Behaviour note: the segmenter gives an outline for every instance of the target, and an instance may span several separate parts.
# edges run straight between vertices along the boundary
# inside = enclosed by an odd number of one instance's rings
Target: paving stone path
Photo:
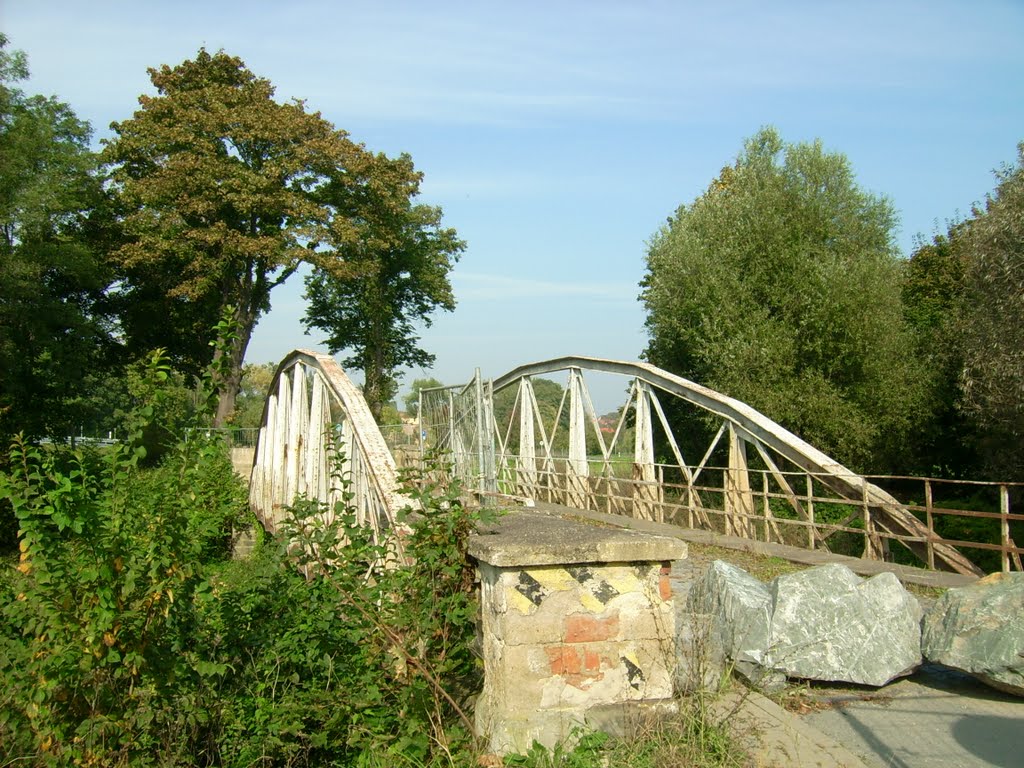
[[[913,675],[876,691],[820,688],[811,691],[811,705],[802,717],[809,724],[838,741],[860,757],[869,768],[973,768],[980,766],[1019,768],[1024,765],[1024,699],[1002,693],[980,683],[968,676],[939,666],[926,665]]]

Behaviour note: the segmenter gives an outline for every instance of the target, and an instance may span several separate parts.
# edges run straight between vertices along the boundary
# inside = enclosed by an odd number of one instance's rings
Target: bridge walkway
[[[639,531],[678,538],[689,543],[712,546],[771,557],[778,557],[800,565],[813,566],[838,562],[846,565],[858,575],[869,577],[885,571],[894,573],[903,583],[940,589],[965,586],[976,581],[978,577],[943,571],[937,571],[889,562],[851,557],[820,550],[810,550],[778,543],[758,541],[701,529],[690,529],[673,525],[593,511],[576,509],[556,504],[536,502],[536,509],[556,514],[588,519],[600,524],[617,526]],[[686,566],[677,563],[678,568],[689,570],[706,566],[709,562],[697,556]]]

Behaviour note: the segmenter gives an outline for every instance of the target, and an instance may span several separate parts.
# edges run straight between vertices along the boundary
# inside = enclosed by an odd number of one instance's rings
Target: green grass
[[[561,745],[549,750],[535,744],[527,754],[506,756],[503,762],[485,763],[482,759],[480,764],[521,768],[682,768],[743,768],[752,764],[752,760],[726,722],[712,714],[711,700],[706,694],[680,698],[677,712],[640,716],[627,723],[625,735],[615,738],[602,733],[575,734],[575,747]]]
[[[742,568],[749,573],[762,581],[769,581],[777,576],[806,569],[806,565],[792,562],[783,558],[775,556],[768,556],[748,551],[694,543],[689,543],[689,549],[691,557],[695,556],[709,560],[722,560]]]

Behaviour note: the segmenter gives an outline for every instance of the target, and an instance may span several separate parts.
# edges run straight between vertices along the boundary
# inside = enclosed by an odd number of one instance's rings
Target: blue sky
[[[424,331],[423,343],[438,358],[433,371],[411,370],[406,378],[431,374],[449,384],[467,380],[477,365],[490,377],[523,363],[569,353],[636,360],[646,344],[637,285],[643,275],[645,242],[680,204],[691,202],[761,125],[774,124],[788,142],[816,139],[848,156],[863,188],[891,199],[902,217],[898,241],[908,256],[916,234],[930,235],[947,220],[965,214],[994,187],[993,169],[1014,159],[1024,130],[1024,4],[1018,0],[839,2],[419,2],[289,2],[1,0],[0,28],[28,57],[33,76],[26,90],[60,96],[104,138],[110,122],[131,117],[138,95],[152,91],[145,68],[192,58],[201,46],[240,56],[254,72],[273,81],[280,99],[299,98],[374,151],[409,152],[425,177],[421,201],[438,205],[469,245],[452,277],[459,307]],[[274,293],[273,310],[256,329],[248,357],[253,362],[276,361],[295,346],[317,347],[320,339],[301,336],[302,284],[297,280]]]

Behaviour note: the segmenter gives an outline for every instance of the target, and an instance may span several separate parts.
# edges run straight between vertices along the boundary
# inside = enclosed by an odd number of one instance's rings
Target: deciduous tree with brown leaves
[[[211,54],[204,49],[192,60],[148,70],[157,94],[140,96],[138,109],[130,119],[113,124],[114,137],[107,142],[103,154],[120,201],[125,241],[113,255],[124,273],[123,289],[128,298],[148,296],[155,311],[131,315],[126,332],[147,337],[149,345],[158,340],[164,325],[169,335],[194,334],[197,327],[212,328],[226,307],[233,307],[234,323],[226,376],[217,382],[221,395],[215,423],[222,424],[233,412],[246,349],[257,321],[270,307],[271,291],[290,277],[306,261],[341,276],[347,273],[337,250],[321,250],[319,243],[353,238],[358,234],[348,211],[336,203],[372,176],[372,155],[300,101],[278,102],[271,82],[250,72],[241,59],[222,52]],[[175,317],[187,319],[188,329],[172,327]],[[335,193],[329,201],[317,193],[329,187]]]

